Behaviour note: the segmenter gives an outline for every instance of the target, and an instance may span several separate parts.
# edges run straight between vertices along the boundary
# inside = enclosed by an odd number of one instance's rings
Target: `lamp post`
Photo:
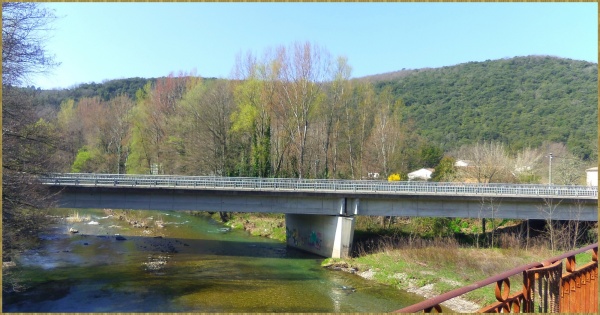
[[[552,162],[553,154],[551,153],[549,153],[549,185],[553,184],[552,183]]]

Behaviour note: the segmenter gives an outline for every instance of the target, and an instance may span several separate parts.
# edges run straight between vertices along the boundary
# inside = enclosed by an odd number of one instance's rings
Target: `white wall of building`
[[[598,186],[598,167],[594,167],[586,170],[587,175],[587,179],[586,182],[588,186]]]

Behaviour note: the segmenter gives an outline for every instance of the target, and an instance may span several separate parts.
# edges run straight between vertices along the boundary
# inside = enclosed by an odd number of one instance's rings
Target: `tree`
[[[333,76],[333,80],[326,88],[327,97],[326,101],[322,104],[320,112],[323,114],[325,126],[324,142],[322,146],[325,159],[324,164],[325,169],[322,175],[326,178],[330,177],[330,170],[334,178],[337,170],[338,150],[340,128],[341,124],[342,108],[348,107],[350,101],[351,85],[349,81],[352,69],[349,64],[346,57],[338,57],[336,62],[332,71]],[[333,158],[330,160],[330,148],[333,143]]]
[[[226,175],[230,165],[230,139],[229,132],[231,124],[230,117],[234,107],[232,87],[229,82],[221,80],[206,82],[199,81],[185,94],[180,102],[181,112],[179,119],[175,121],[181,128],[179,132],[173,132],[171,136],[181,139],[180,157],[183,164],[182,172],[195,175]]]
[[[386,176],[390,174],[392,170],[397,170],[401,168],[395,161],[399,161],[398,154],[401,150],[400,146],[403,139],[403,134],[404,130],[401,125],[401,101],[392,96],[391,89],[387,88],[378,95],[377,103],[377,111],[375,115],[373,130],[370,143],[372,144],[377,163],[381,172]]]
[[[136,93],[137,100],[132,115],[132,126],[131,147],[132,153],[127,168],[127,173],[153,173],[166,174],[175,172],[175,163],[178,153],[169,142],[172,128],[178,128],[171,121],[180,112],[179,102],[183,96],[199,79],[190,74],[181,73],[177,76],[171,73],[168,77],[159,79],[153,84],[149,83],[141,90]]]
[[[458,168],[458,175],[465,180],[475,180],[479,183],[505,182],[506,183],[515,181],[512,171],[513,162],[506,152],[503,144],[498,142],[481,142],[474,145],[467,146],[463,146],[457,154],[461,159],[470,161],[472,163],[467,167]]]
[[[51,194],[44,186],[37,183],[36,176],[56,170],[52,157],[58,149],[59,138],[54,126],[37,116],[33,108],[33,102],[34,96],[11,87],[4,86],[2,91],[3,101],[2,108],[3,114],[2,137],[2,205],[3,259],[9,259],[14,252],[24,249],[37,240],[37,235],[47,224],[47,218],[44,211],[52,204]]]
[[[348,161],[351,177],[354,179],[359,179],[366,174],[373,171],[369,163],[364,163],[367,150],[365,149],[367,141],[372,131],[374,115],[375,97],[375,92],[372,85],[367,83],[364,83],[355,85],[352,94],[351,101],[344,103],[344,126],[343,131],[345,143],[344,144],[348,151]]]
[[[245,169],[249,175],[263,177],[270,176],[278,171],[282,163],[272,163],[273,158],[281,162],[286,150],[280,147],[280,141],[275,141],[275,153],[272,152],[273,126],[273,117],[277,115],[273,112],[276,95],[275,89],[276,85],[275,78],[278,69],[275,62],[267,60],[260,63],[249,53],[245,62],[238,60],[238,69],[242,67],[246,71],[238,71],[237,78],[240,82],[235,88],[235,95],[236,109],[232,114],[232,123],[231,134],[235,139],[236,151],[241,152],[238,159],[239,165],[238,169]],[[281,134],[282,142],[288,143],[286,134]],[[272,167],[276,164],[275,169]]]
[[[48,53],[44,46],[47,39],[46,35],[49,27],[56,18],[53,12],[43,7],[40,3],[26,2],[2,2],[2,75],[3,85],[8,86],[18,86],[28,80],[29,75],[33,74],[46,73],[58,64]]]
[[[57,115],[57,126],[61,137],[64,141],[62,143],[62,148],[66,155],[64,165],[64,171],[70,165],[77,155],[79,149],[85,144],[85,135],[84,124],[74,100],[72,99],[65,99],[60,105],[60,109]]]
[[[539,183],[541,177],[539,175],[540,171],[542,171],[542,163],[543,155],[539,149],[535,149],[527,147],[523,149],[517,153],[514,159],[514,171],[515,175],[520,183]]]
[[[51,195],[43,185],[37,184],[36,175],[57,169],[50,158],[57,150],[58,138],[54,127],[38,116],[34,108],[35,96],[31,91],[14,87],[21,84],[32,74],[48,71],[56,64],[48,54],[44,47],[44,32],[55,17],[52,12],[45,9],[38,3],[6,3],[2,4],[3,12],[2,39],[3,43],[2,52],[2,113],[3,117],[2,132],[2,204],[3,260],[9,259],[15,250],[21,250],[37,239],[37,234],[46,224],[47,219],[43,211],[51,204]]]
[[[455,178],[456,169],[454,165],[456,161],[453,157],[448,156],[444,156],[437,165],[434,172],[432,177],[432,181],[443,182],[449,182],[454,180]]]
[[[325,78],[329,54],[324,50],[308,42],[302,43],[297,42],[288,48],[280,47],[277,52],[277,62],[281,66],[278,75],[281,97],[278,105],[285,116],[287,123],[287,129],[291,142],[295,145],[297,162],[291,164],[299,178],[303,178],[306,174],[307,164],[305,160],[307,151],[307,141],[310,135],[309,125],[315,108],[318,107],[323,98],[322,83]]]
[[[103,127],[103,132],[106,136],[107,140],[106,146],[106,150],[110,157],[110,171],[118,174],[125,173],[125,168],[127,159],[129,152],[129,135],[132,110],[134,106],[134,102],[128,97],[124,95],[120,95],[110,100],[106,109],[106,123]]]
[[[419,149],[419,160],[421,167],[425,167],[432,168],[439,164],[444,155],[443,151],[441,148],[431,144],[423,144]]]

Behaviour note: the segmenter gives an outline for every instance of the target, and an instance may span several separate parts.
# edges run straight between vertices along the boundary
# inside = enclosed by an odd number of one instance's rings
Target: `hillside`
[[[155,82],[157,79],[133,78],[128,78],[126,79],[119,79],[111,80],[101,83],[83,83],[67,89],[49,90],[40,90],[38,94],[38,99],[43,105],[57,108],[63,100],[70,99],[79,100],[85,97],[98,97],[104,101],[117,97],[119,95],[125,95],[135,100],[135,93],[149,82]]]
[[[597,153],[598,99],[598,69],[595,63],[543,56],[532,56],[481,62],[473,62],[435,69],[407,70],[362,78],[374,83],[379,91],[389,85],[395,95],[403,100],[405,106],[404,119],[413,119],[420,134],[430,141],[446,149],[451,149],[461,145],[483,140],[495,140],[504,142],[514,149],[530,146],[537,147],[546,141],[566,143],[572,152],[584,159],[595,159]]]
[[[402,113],[404,121],[412,120],[417,133],[430,143],[447,151],[482,140],[494,140],[503,142],[512,150],[518,150],[524,147],[538,147],[544,143],[555,142],[565,143],[572,153],[586,160],[597,160],[598,110],[598,69],[596,63],[544,56],[530,56],[480,62],[473,62],[447,67],[404,70],[360,78],[353,81],[369,81],[379,92],[388,86],[396,98],[401,99],[405,106]],[[97,96],[106,101],[124,93],[134,100],[136,91],[149,82],[156,82],[156,78],[131,78],[107,81],[103,83],[89,83],[62,90],[39,91],[40,104],[56,108],[67,98],[78,99]]]

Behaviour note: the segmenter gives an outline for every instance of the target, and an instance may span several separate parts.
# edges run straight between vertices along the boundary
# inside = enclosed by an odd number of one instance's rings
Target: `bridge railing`
[[[496,302],[477,311],[479,313],[531,313],[535,312],[546,313],[598,313],[598,243],[540,262],[533,263],[515,268],[500,274],[438,296],[396,311],[396,313],[413,313],[420,312],[429,313],[433,312],[442,313],[441,304],[446,301],[496,282],[495,292]],[[580,267],[576,266],[576,255],[590,250],[592,254],[592,261]],[[509,277],[522,273],[523,284],[521,288],[511,291]],[[563,269],[563,262],[567,263]]]
[[[597,199],[598,191],[597,186],[553,185],[515,184],[499,184],[453,183],[405,181],[390,182],[386,181],[362,180],[297,179],[293,178],[262,178],[240,177],[198,176],[149,175],[103,174],[60,173],[53,173],[39,178],[42,183],[50,185],[77,185],[147,187],[166,187],[220,189],[289,190],[331,192],[379,193],[418,194],[464,195],[534,197],[573,197],[591,199]]]

